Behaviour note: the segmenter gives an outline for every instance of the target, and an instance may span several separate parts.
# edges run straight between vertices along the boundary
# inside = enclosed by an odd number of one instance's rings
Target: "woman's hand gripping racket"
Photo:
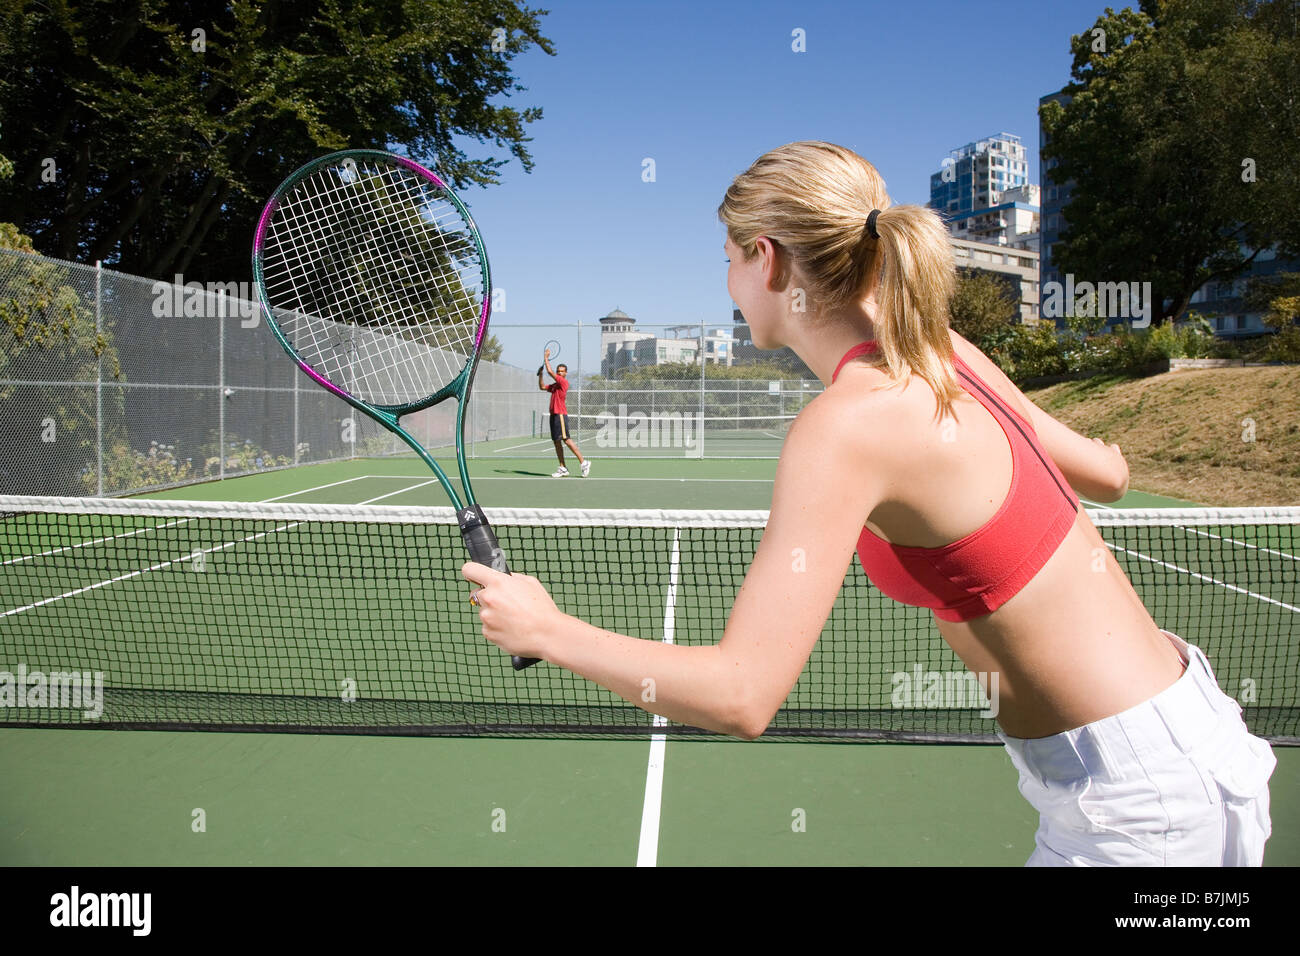
[[[466,207],[434,173],[409,160],[375,150],[353,150],[326,155],[298,169],[276,190],[261,215],[254,238],[253,267],[258,294],[270,327],[283,348],[314,381],[397,434],[430,466],[456,509],[461,533],[472,560],[508,573],[505,555],[474,497],[466,466],[463,432],[465,410],[490,317],[490,270],[481,238]],[[456,455],[464,503],[434,459],[399,423],[401,417],[453,397],[457,398]],[[514,656],[517,671],[538,661]]]

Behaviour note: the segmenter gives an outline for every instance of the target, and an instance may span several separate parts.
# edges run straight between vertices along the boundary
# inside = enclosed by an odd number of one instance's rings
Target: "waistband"
[[[1201,650],[1168,631],[1161,632],[1181,654],[1186,666],[1181,678],[1158,695],[1121,713],[1046,738],[1032,739],[1013,738],[997,731],[1019,770],[1027,770],[1044,784],[1082,779],[1119,780],[1147,770],[1145,758],[1156,756],[1170,743],[1183,754],[1213,746],[1222,733],[1243,730],[1240,705],[1220,689],[1208,662]]]

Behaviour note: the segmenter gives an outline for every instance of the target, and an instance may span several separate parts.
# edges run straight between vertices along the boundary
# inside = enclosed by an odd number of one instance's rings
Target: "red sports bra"
[[[978,377],[959,356],[953,355],[960,384],[996,418],[1009,440],[1012,456],[1012,474],[1008,494],[999,511],[982,527],[959,540],[937,548],[908,547],[888,543],[864,527],[858,542],[858,555],[869,579],[881,592],[899,602],[932,609],[939,620],[965,621],[991,613],[1015,595],[1044,565],[1068,533],[1077,516],[1078,500],[1058,468],[1041,446],[1032,425]],[[832,382],[848,361],[875,351],[876,342],[865,342],[850,349],[836,367]]]

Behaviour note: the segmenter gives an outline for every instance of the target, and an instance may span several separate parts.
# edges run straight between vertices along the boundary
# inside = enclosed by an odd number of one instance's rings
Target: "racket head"
[[[560,353],[560,343],[556,340],[549,340],[544,347],[544,357],[548,351],[549,353],[549,358],[554,359],[558,357]]]
[[[409,159],[378,150],[347,150],[318,158],[295,171],[277,189],[264,208],[254,235],[253,272],[264,316],[280,344],[311,378],[343,398],[397,417],[453,397],[467,398],[490,318],[491,290],[490,269],[482,240],[468,210],[438,175]]]

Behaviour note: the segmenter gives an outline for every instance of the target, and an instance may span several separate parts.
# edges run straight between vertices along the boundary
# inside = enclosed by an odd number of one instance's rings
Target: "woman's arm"
[[[851,427],[840,420],[849,407],[828,393],[814,401],[799,417],[787,436],[778,468],[769,523],[733,607],[720,643],[709,646],[683,646],[632,638],[599,629],[558,611],[540,583],[524,575],[509,576],[473,563],[464,566],[464,576],[485,588],[479,595],[484,636],[510,654],[538,657],[599,683],[637,706],[675,721],[749,739],[761,735],[799,677],[835,601],[866,517],[874,506],[880,483],[867,465],[861,440],[845,441]],[[861,439],[863,421],[851,423]]]
[[[1041,443],[1072,487],[1080,496],[1099,502],[1108,503],[1121,499],[1128,490],[1129,470],[1119,446],[1080,435],[1033,403],[1002,371],[975,346],[956,333],[952,332],[954,347],[960,357],[1005,399],[1011,402],[1033,426]]]

